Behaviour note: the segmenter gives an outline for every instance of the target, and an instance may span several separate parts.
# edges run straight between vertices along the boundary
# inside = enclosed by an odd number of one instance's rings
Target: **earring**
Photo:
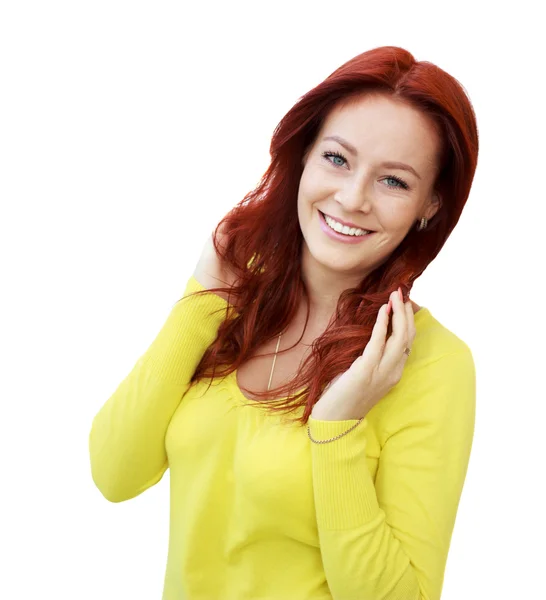
[[[426,228],[427,226],[428,221],[426,217],[423,217],[418,228],[419,232],[420,231]]]

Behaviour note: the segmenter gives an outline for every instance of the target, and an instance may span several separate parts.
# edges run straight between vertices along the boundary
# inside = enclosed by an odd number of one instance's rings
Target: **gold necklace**
[[[267,390],[269,391],[270,389],[272,378],[273,373],[275,365],[278,349],[279,349],[280,341],[282,333],[279,336],[276,349],[275,352],[271,371],[268,385]]]

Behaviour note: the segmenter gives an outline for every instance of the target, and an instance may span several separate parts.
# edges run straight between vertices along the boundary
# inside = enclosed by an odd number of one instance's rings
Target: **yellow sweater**
[[[178,301],[154,341],[95,416],[89,438],[92,479],[105,498],[115,503],[131,499],[157,483],[170,467],[170,535],[162,600],[439,600],[448,552],[471,451],[475,417],[475,366],[469,346],[439,323],[424,306],[415,316],[417,334],[401,381],[375,406],[354,430],[332,443],[316,444],[309,440],[305,426],[287,423],[285,415],[270,415],[261,407],[251,406],[237,386],[236,374],[215,380],[207,393],[208,379],[188,392],[189,382],[206,348],[214,341],[219,324],[225,316],[226,301],[213,293]],[[327,439],[346,430],[357,421],[325,421],[309,419],[313,439]],[[183,295],[204,288],[192,275]]]

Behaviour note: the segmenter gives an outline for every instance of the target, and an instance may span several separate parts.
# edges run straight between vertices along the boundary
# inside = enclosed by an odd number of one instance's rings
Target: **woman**
[[[475,413],[475,369],[469,346],[408,297],[412,284],[440,251],[457,222],[468,197],[477,164],[478,136],[473,109],[459,82],[433,64],[416,61],[408,51],[395,47],[379,47],[353,58],[299,100],[274,130],[271,146],[272,161],[259,186],[226,215],[207,244],[181,301],[177,302],[159,334],[94,419],[89,439],[93,479],[104,496],[115,503],[130,499],[157,483],[170,466],[171,506],[169,550],[163,599],[410,600],[440,598],[450,541],[471,452]]]

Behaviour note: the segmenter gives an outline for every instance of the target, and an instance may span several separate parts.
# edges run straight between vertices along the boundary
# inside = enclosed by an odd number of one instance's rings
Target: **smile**
[[[356,229],[343,226],[328,216],[326,216],[320,211],[318,211],[321,229],[332,239],[346,243],[359,243],[373,236],[375,232],[367,232],[361,229]]]

